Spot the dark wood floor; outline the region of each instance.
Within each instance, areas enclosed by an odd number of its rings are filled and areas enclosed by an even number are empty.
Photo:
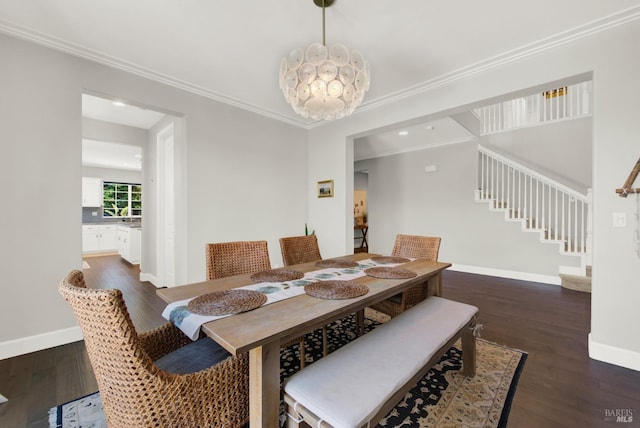
[[[480,308],[480,321],[484,326],[482,337],[488,340],[526,351],[529,355],[517,389],[509,419],[508,427],[612,427],[621,425],[605,421],[605,409],[634,409],[634,422],[622,426],[640,426],[640,373],[588,359],[587,336],[590,329],[590,295],[547,285],[449,271],[444,273],[444,297],[476,305]],[[0,406],[0,427],[48,427],[47,412],[50,407],[98,390],[83,346],[80,342],[0,361],[0,392],[10,400]],[[137,280],[139,271],[116,256],[86,258],[92,268],[84,270],[89,287],[113,287],[122,289],[134,323],[141,332],[165,322],[159,315],[164,306],[155,294],[155,289],[150,283],[141,283]]]

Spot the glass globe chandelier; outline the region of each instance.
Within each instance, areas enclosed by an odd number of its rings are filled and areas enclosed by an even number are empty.
[[[280,86],[286,100],[301,117],[317,120],[330,120],[343,118],[351,114],[361,103],[370,86],[370,66],[358,50],[350,50],[342,44],[334,44],[327,49],[325,39],[325,7],[331,6],[334,0],[314,0],[315,5],[322,7],[322,16],[323,36],[322,43],[313,43],[305,49],[299,48],[294,49],[281,60],[279,75]]]

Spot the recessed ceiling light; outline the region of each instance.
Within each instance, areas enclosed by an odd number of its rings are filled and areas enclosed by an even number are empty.
[[[121,101],[114,101],[112,103],[114,106],[123,107],[127,105],[123,102]]]
[[[409,132],[405,130],[398,132],[398,135],[401,136],[405,136],[409,134]]]

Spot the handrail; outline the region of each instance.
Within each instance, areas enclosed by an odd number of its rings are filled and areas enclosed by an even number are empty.
[[[559,189],[575,198],[584,202],[588,202],[588,198],[587,195],[581,193],[564,185],[529,168],[512,160],[481,145],[478,145],[479,152],[486,154],[505,164],[534,177],[539,181]]]
[[[630,193],[640,193],[640,188],[635,188],[635,189],[631,187],[639,174],[640,174],[640,157],[638,160],[621,189],[616,189],[616,193],[617,193],[622,197],[626,197]]]

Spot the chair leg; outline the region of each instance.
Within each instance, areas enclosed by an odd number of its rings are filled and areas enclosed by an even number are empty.
[[[364,320],[365,318],[364,313],[364,309],[357,311],[356,314],[356,321],[357,325],[356,329],[356,333],[358,337],[364,334]]]
[[[323,351],[323,356],[327,356],[328,354],[328,348],[327,331],[327,327],[325,326],[323,326],[322,331]]]

